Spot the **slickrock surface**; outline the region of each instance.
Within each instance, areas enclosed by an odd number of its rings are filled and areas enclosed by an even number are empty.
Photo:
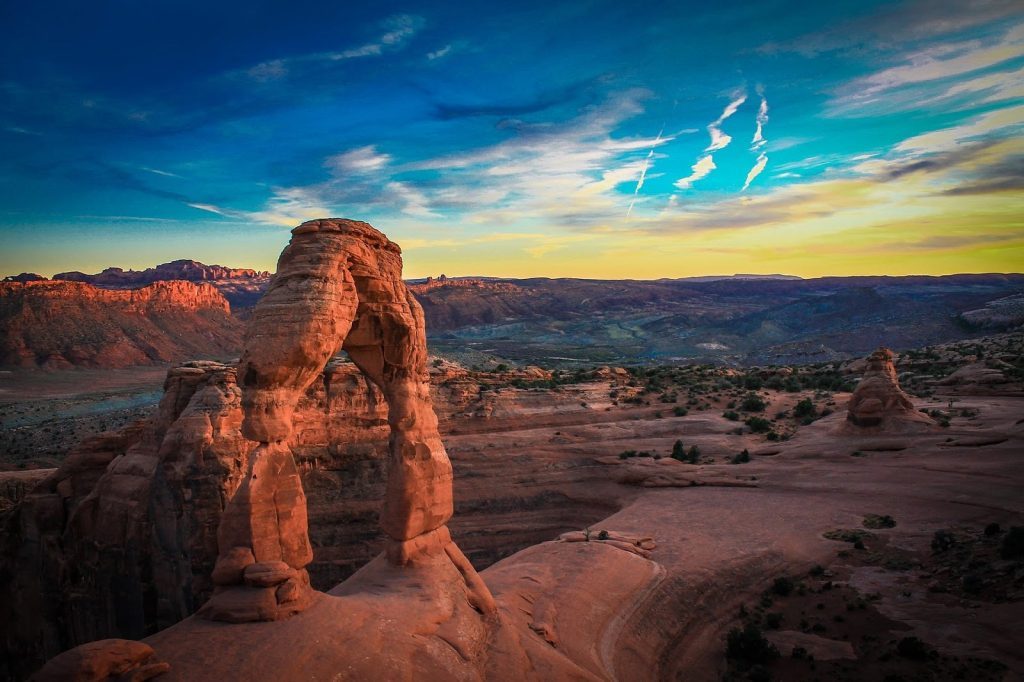
[[[924,426],[935,425],[932,419],[918,412],[910,398],[900,387],[893,361],[895,356],[892,351],[884,347],[877,350],[869,356],[863,376],[850,399],[847,408],[847,421],[857,427],[880,427],[887,430],[902,428],[912,428],[916,425]]]
[[[31,281],[0,283],[0,366],[57,369],[76,367],[97,367],[114,368],[181,360],[191,357],[212,357],[228,355],[237,349],[241,326],[231,315],[227,300],[211,285],[177,281],[156,283],[133,290],[106,290],[76,282]]]

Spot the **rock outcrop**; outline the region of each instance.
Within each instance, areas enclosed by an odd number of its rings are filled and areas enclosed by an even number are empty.
[[[858,427],[893,427],[903,424],[933,424],[931,419],[917,410],[910,398],[900,387],[893,361],[895,356],[891,350],[881,347],[867,358],[867,365],[862,378],[851,396],[847,408],[847,422]]]
[[[85,283],[49,281],[0,282],[0,366],[57,369],[73,367],[119,368],[128,366],[177,361],[192,357],[214,357],[227,355],[237,350],[241,324],[231,316],[228,302],[212,285],[180,281],[159,282],[133,290],[104,290]]]
[[[246,268],[231,268],[219,265],[208,265],[192,260],[182,259],[158,265],[141,271],[127,270],[117,267],[110,267],[97,274],[88,274],[76,271],[58,273],[53,276],[54,280],[83,282],[105,287],[129,287],[161,281],[183,280],[197,282],[203,281],[267,279],[270,273]]]
[[[338,349],[344,349],[363,373],[381,389],[387,401],[390,428],[387,491],[380,525],[390,539],[386,554],[390,563],[401,566],[430,557],[447,556],[463,575],[476,603],[493,610],[491,597],[451,538],[445,524],[453,513],[452,468],[438,433],[438,421],[431,404],[423,312],[401,279],[401,249],[366,223],[344,220],[316,220],[299,225],[279,261],[277,274],[252,315],[239,368],[243,412],[242,435],[259,444],[250,456],[245,479],[225,510],[218,534],[219,555],[213,578],[219,588],[199,613],[212,619],[234,621],[273,620],[300,612],[313,601],[306,567],[312,560],[304,489],[289,444],[296,403]]]

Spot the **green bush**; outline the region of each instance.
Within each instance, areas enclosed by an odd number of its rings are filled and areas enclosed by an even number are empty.
[[[1019,526],[1015,526],[1010,528],[1003,539],[1000,551],[1003,559],[1019,559],[1024,558],[1024,527]]]
[[[816,408],[810,398],[804,398],[795,405],[793,412],[794,416],[799,419],[813,419],[818,416]]]
[[[686,416],[689,410],[684,407],[680,406],[673,407],[673,412],[674,416],[679,417]]]
[[[740,416],[735,410],[729,410],[723,413],[723,417],[731,421],[738,421]]]
[[[726,642],[726,654],[728,658],[747,666],[771,662],[780,656],[778,649],[765,638],[761,629],[752,623],[748,623],[743,629],[735,628],[731,629],[727,635]]]
[[[741,404],[741,410],[749,412],[761,412],[765,410],[766,406],[765,402],[759,395],[752,393],[745,395]]]
[[[782,576],[774,579],[771,589],[773,593],[779,596],[787,596],[791,594],[795,588],[795,584],[793,580],[787,576]]]
[[[730,464],[738,464],[747,463],[751,461],[750,455],[747,449],[744,449],[743,451],[733,456],[730,460]]]
[[[863,520],[863,524],[865,528],[874,529],[892,528],[896,526],[896,523],[892,516],[888,515],[866,514]]]
[[[766,433],[771,430],[771,422],[764,418],[755,416],[747,419],[744,423],[755,433]]]
[[[931,548],[934,553],[942,553],[952,548],[957,542],[955,536],[950,531],[942,529],[935,532],[931,542]]]

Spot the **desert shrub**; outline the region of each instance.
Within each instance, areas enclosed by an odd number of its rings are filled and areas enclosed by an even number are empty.
[[[772,430],[767,433],[766,436],[769,441],[778,441],[782,438],[780,434]]]
[[[730,464],[741,464],[750,462],[751,458],[749,453],[747,449],[744,449],[743,451],[733,456],[730,460]]]
[[[781,596],[787,596],[791,594],[795,588],[795,584],[793,580],[787,576],[780,576],[774,580],[771,589],[774,594]]]
[[[735,410],[729,410],[723,413],[723,417],[729,420],[734,421],[738,421],[740,416]]]
[[[686,458],[685,447],[681,440],[677,440],[674,444],[671,453],[671,457],[679,461],[685,461]]]
[[[783,619],[783,614],[778,612],[770,612],[765,614],[764,619],[764,624],[767,629],[780,629]]]
[[[624,460],[627,459],[641,457],[653,457],[652,453],[645,451],[627,450],[619,453],[619,458]]]
[[[762,388],[763,382],[759,376],[749,375],[744,378],[743,387],[749,390],[758,390]]]
[[[1010,528],[1003,539],[1000,551],[1002,558],[1007,559],[1019,559],[1024,558],[1024,527],[1019,526],[1015,526]]]
[[[598,533],[597,538],[599,540],[608,540],[609,538],[609,534],[607,530],[602,530]]]
[[[747,419],[744,423],[755,433],[765,433],[771,430],[771,422],[764,418],[755,416]]]
[[[1001,532],[1001,528],[1000,524],[996,523],[989,523],[984,530],[984,535],[987,537],[992,537],[997,535]]]
[[[741,410],[749,412],[762,412],[767,407],[764,401],[758,394],[750,393],[744,397],[740,407]]]
[[[813,403],[810,398],[804,398],[795,405],[793,413],[796,418],[803,419],[809,418],[814,419],[817,415],[817,411]]]
[[[673,412],[674,416],[679,417],[686,416],[688,413],[688,409],[681,406],[677,406],[673,408]]]
[[[777,375],[774,375],[764,382],[765,387],[774,390],[778,391],[783,389],[784,385],[782,378]]]
[[[735,628],[731,629],[727,635],[726,642],[726,654],[728,658],[745,665],[753,665],[767,663],[779,657],[779,650],[765,638],[761,629],[752,623],[748,623],[743,629]]]
[[[873,538],[875,536],[868,531],[859,529],[835,529],[824,533],[823,538],[851,543],[861,542],[865,539]]]
[[[690,448],[687,454],[687,461],[692,464],[696,464],[699,459],[701,453],[699,448],[696,444],[690,447]]]
[[[916,637],[903,637],[897,644],[897,652],[900,656],[914,660],[926,660],[932,652],[926,644]]]
[[[953,533],[947,530],[942,529],[934,532],[931,544],[931,548],[934,553],[939,553],[947,551],[958,543]]]
[[[866,514],[863,520],[863,524],[865,528],[873,529],[892,528],[896,526],[895,520],[889,515]]]

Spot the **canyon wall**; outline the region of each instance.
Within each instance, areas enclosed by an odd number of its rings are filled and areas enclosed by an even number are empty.
[[[94,367],[113,368],[178,361],[191,357],[225,357],[237,352],[242,325],[232,317],[227,299],[211,285],[180,281],[158,282],[138,289],[108,290],[77,282],[32,281],[0,283],[0,365],[7,367],[61,369],[73,367]]]

